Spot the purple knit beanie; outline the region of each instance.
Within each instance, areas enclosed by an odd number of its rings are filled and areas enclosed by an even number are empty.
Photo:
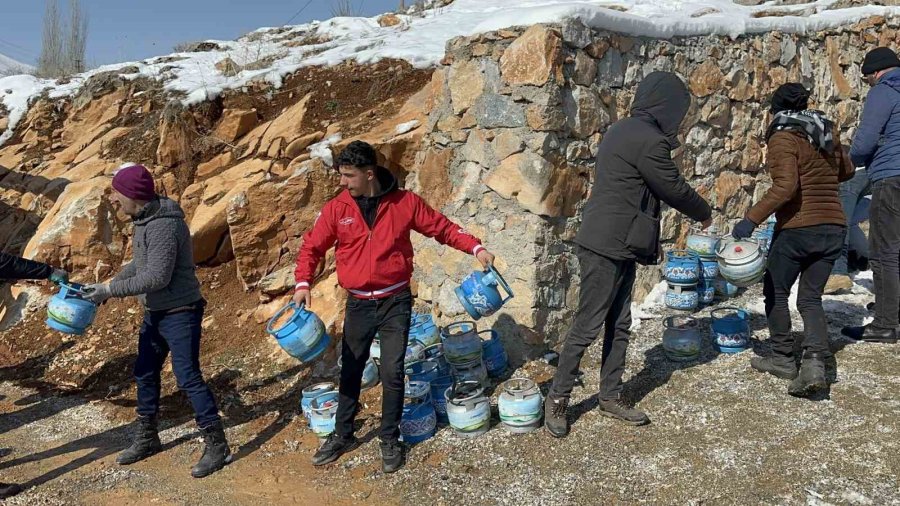
[[[151,174],[143,165],[135,164],[120,168],[115,172],[112,182],[112,187],[121,194],[134,200],[145,201],[150,201],[156,198],[155,184]]]

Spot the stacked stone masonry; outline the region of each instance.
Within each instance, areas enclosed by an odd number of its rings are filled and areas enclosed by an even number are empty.
[[[499,259],[497,265],[517,295],[502,311],[478,324],[499,329],[514,356],[531,356],[562,341],[572,321],[578,297],[578,267],[571,240],[579,226],[580,211],[590,191],[596,150],[608,126],[627,115],[636,86],[646,74],[659,70],[675,72],[687,82],[694,101],[681,130],[682,147],[674,155],[687,181],[714,206],[715,224],[721,229],[741,217],[768,187],[763,136],[768,119],[767,106],[771,93],[784,82],[800,82],[813,90],[814,107],[824,110],[839,127],[844,145],[850,145],[866,91],[859,66],[866,51],[878,45],[897,47],[900,19],[875,17],[847,27],[807,34],[768,33],[731,39],[717,36],[650,39],[593,30],[574,19],[559,25],[536,25],[451,40],[441,67],[432,76],[434,103],[417,165],[407,182],[448,215],[482,238]],[[452,289],[476,265],[427,239],[417,243],[417,285],[420,298],[435,303],[445,321],[465,317]],[[681,246],[692,224],[672,209],[663,210],[662,234],[666,249]],[[639,302],[660,279],[658,267],[640,268],[634,298]]]

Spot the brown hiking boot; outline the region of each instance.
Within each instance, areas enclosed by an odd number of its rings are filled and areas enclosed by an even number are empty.
[[[565,437],[569,431],[569,426],[567,418],[567,408],[569,400],[566,398],[554,398],[548,395],[545,401],[544,409],[545,415],[544,425],[548,432],[555,437],[560,438]]]
[[[849,275],[844,274],[830,275],[824,289],[824,294],[832,295],[850,290],[853,286],[853,282]]]
[[[600,413],[605,416],[618,419],[628,424],[635,426],[645,425],[650,423],[649,417],[643,412],[637,409],[627,406],[620,398],[609,400],[600,400],[598,408]]]

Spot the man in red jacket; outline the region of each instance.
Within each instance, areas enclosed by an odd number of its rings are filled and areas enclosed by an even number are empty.
[[[412,301],[409,283],[413,270],[413,250],[409,232],[414,230],[439,242],[475,256],[486,268],[495,258],[483,247],[479,240],[429,206],[415,193],[399,189],[395,178],[387,169],[377,166],[375,149],[365,142],[355,141],[343,150],[336,161],[344,191],[325,204],[312,229],[305,234],[297,259],[295,303],[309,305],[311,301],[310,289],[317,265],[333,245],[336,249],[336,263],[339,284],[349,292],[346,308],[341,355],[342,363],[335,430],[313,457],[313,465],[329,464],[357,446],[358,441],[353,434],[353,422],[357,411],[362,375],[375,333],[379,333],[381,341],[380,377],[383,386],[382,419],[380,437],[384,473],[394,472],[402,466],[402,448],[399,443],[399,428],[404,396],[404,360],[408,339]]]

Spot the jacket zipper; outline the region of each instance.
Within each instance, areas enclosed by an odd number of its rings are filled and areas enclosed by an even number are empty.
[[[376,208],[376,215],[372,225],[369,230],[368,238],[367,243],[367,248],[369,252],[369,259],[370,275],[369,280],[373,279],[374,273],[373,268],[374,260],[372,257],[372,253],[371,240],[373,235],[374,229],[378,222],[379,217],[379,213],[382,208],[383,201],[385,196],[383,196],[380,198]]]

